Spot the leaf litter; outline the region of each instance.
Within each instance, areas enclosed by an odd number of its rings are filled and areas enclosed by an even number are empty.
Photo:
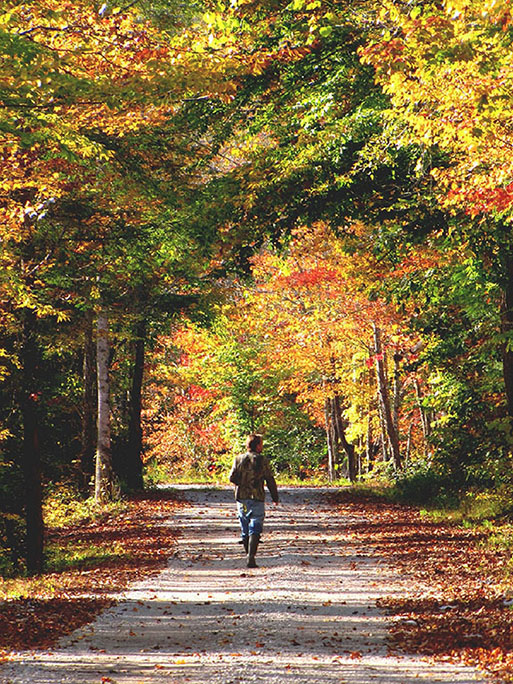
[[[411,587],[407,596],[382,597],[377,604],[395,618],[390,625],[390,652],[416,654],[450,662],[459,662],[477,667],[500,681],[513,682],[513,603],[511,599],[511,583],[503,569],[510,559],[507,551],[491,547],[486,541],[491,531],[484,526],[465,528],[460,524],[434,521],[422,516],[418,508],[379,502],[370,497],[362,500],[340,492],[334,498],[341,513],[359,517],[349,528],[355,541],[372,546],[388,565],[396,568]]]
[[[62,637],[89,623],[102,611],[116,603],[116,594],[134,582],[157,573],[164,567],[176,544],[176,534],[172,528],[162,525],[182,503],[175,494],[168,492],[155,492],[128,497],[123,512],[108,514],[99,520],[48,530],[47,541],[62,548],[70,547],[76,543],[107,549],[116,548],[116,555],[97,556],[93,561],[86,559],[76,567],[58,572],[48,572],[37,578],[23,578],[4,580],[0,583],[0,662],[8,660],[13,652],[26,649],[49,649]]]
[[[375,606],[376,597],[385,600],[397,585],[399,595],[409,600],[418,598],[408,576],[406,587],[401,585],[401,567],[388,571],[389,559],[380,547],[390,544],[385,528],[388,520],[397,528],[394,507],[377,515],[375,507],[364,502],[338,503],[340,516],[326,499],[328,492],[289,489],[266,531],[260,570],[241,573],[244,563],[234,538],[226,537],[228,529],[219,517],[232,503],[231,491],[205,490],[196,494],[186,511],[177,511],[172,521],[181,520],[183,527],[174,553],[163,573],[139,584],[127,595],[139,612],[122,615],[130,605],[119,604],[103,614],[97,622],[73,636],[74,641],[49,654],[42,654],[35,666],[27,653],[11,664],[12,681],[61,681],[57,655],[66,652],[66,662],[75,664],[68,680],[82,684],[104,674],[123,676],[123,672],[153,668],[155,675],[148,675],[148,681],[189,681],[198,683],[241,680],[281,684],[286,676],[289,682],[371,682],[379,675],[379,681],[397,681],[398,673],[407,684],[425,675],[426,681],[474,682],[475,668],[463,670],[455,665],[388,655],[385,646],[386,622]],[[291,549],[286,543],[293,537],[287,529],[288,511],[301,514],[304,533]],[[197,512],[213,506],[208,541],[197,527]],[[212,561],[205,567],[198,550],[218,551],[223,548],[226,562]],[[179,604],[163,630],[160,609]],[[178,619],[178,611],[188,606],[193,615]],[[331,531],[329,550],[323,547],[329,523]],[[412,530],[407,528],[404,543],[408,546]],[[322,510],[313,513],[314,505],[322,501]],[[193,651],[190,636],[194,624],[195,640]],[[305,567],[298,561],[309,558],[311,564]],[[234,622],[233,609],[242,618]],[[127,637],[128,628],[133,630],[135,637]],[[88,649],[101,655],[88,656]],[[99,590],[96,596],[110,598]],[[152,600],[157,592],[160,601]]]

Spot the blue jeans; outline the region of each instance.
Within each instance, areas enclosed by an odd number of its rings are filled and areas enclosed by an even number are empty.
[[[263,530],[263,525],[265,514],[265,505],[263,501],[261,501],[250,499],[244,499],[246,500],[237,501],[237,509],[241,530],[241,535],[243,539],[247,538],[251,535],[256,534],[260,535]]]

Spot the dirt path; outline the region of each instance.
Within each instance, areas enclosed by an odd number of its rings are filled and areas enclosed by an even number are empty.
[[[185,494],[191,505],[179,511],[178,518],[168,523],[182,528],[178,550],[163,573],[131,588],[120,603],[104,613],[91,625],[72,634],[50,653],[22,654],[15,661],[0,668],[1,684],[99,684],[105,681],[126,684],[189,682],[196,684],[235,684],[239,682],[351,684],[383,683],[406,684],[422,682],[465,683],[484,681],[473,669],[411,657],[387,657],[386,641],[387,619],[374,605],[378,597],[408,592],[401,579],[373,558],[371,548],[357,548],[344,535],[344,520],[333,517],[333,510],[325,501],[326,489],[282,489],[282,502],[278,508],[269,505],[266,527],[257,559],[261,568],[247,570],[237,537],[237,526],[231,489],[189,488]]]

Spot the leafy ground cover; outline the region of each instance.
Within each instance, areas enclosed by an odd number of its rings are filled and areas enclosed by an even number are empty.
[[[510,532],[508,524],[470,527],[445,521],[438,521],[422,515],[417,508],[378,501],[369,496],[357,499],[360,505],[355,507],[354,495],[342,492],[334,497],[340,510],[357,518],[350,531],[355,538],[374,547],[379,555],[386,559],[387,564],[395,566],[405,578],[411,578],[412,592],[406,597],[389,597],[379,602],[394,618],[391,629],[390,648],[394,653],[407,652],[475,665],[503,681],[513,681],[513,583],[511,579],[511,554],[506,544],[493,544],[496,537]]]
[[[175,545],[176,535],[172,527],[161,525],[181,503],[171,492],[156,492],[133,496],[124,501],[125,505],[93,521],[75,523],[70,526],[48,529],[48,541],[53,569],[38,577],[3,580],[0,584],[0,660],[6,660],[12,651],[28,648],[49,648],[62,636],[91,621],[100,612],[115,602],[114,595],[134,581],[155,573],[164,566]]]

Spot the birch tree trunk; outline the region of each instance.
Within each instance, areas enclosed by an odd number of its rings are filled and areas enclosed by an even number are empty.
[[[111,458],[110,421],[109,380],[109,368],[108,318],[105,312],[101,311],[98,315],[97,324],[97,366],[98,388],[97,440],[95,476],[95,500],[99,502],[111,499],[113,492],[113,480]]]
[[[388,438],[392,452],[394,463],[397,469],[401,467],[401,458],[400,454],[398,434],[394,424],[385,372],[384,368],[382,343],[381,342],[381,330],[373,323],[374,341],[375,345],[376,373],[379,397]]]
[[[336,452],[336,448],[331,411],[331,402],[328,397],[325,401],[325,425],[328,453],[328,478],[331,483],[335,478]]]
[[[399,430],[399,418],[402,393],[400,373],[400,363],[401,357],[399,353],[394,353],[393,358],[394,363],[393,396],[393,423],[397,434]]]
[[[419,383],[417,379],[415,379],[414,384],[417,403],[420,415],[421,423],[424,439],[426,442],[431,430],[430,422],[426,411],[422,404],[422,397]]]
[[[85,490],[89,487],[94,473],[95,466],[94,462],[96,443],[96,420],[97,398],[94,338],[93,331],[93,311],[88,311],[86,318],[86,326],[84,338],[83,367],[83,380],[84,386],[82,416],[81,452],[80,457],[80,471],[81,487]]]
[[[411,448],[412,437],[413,427],[413,420],[409,425],[408,432],[406,450],[405,459],[405,463],[408,464],[409,463]]]
[[[380,436],[379,440],[381,445],[382,458],[383,462],[388,462],[389,458],[389,443],[384,415],[382,403],[380,399],[379,390],[377,396],[377,403],[378,413],[380,428]]]
[[[367,427],[365,448],[366,460],[366,472],[369,473],[371,469],[372,465],[373,456],[372,435],[372,427],[370,414],[367,418]]]

